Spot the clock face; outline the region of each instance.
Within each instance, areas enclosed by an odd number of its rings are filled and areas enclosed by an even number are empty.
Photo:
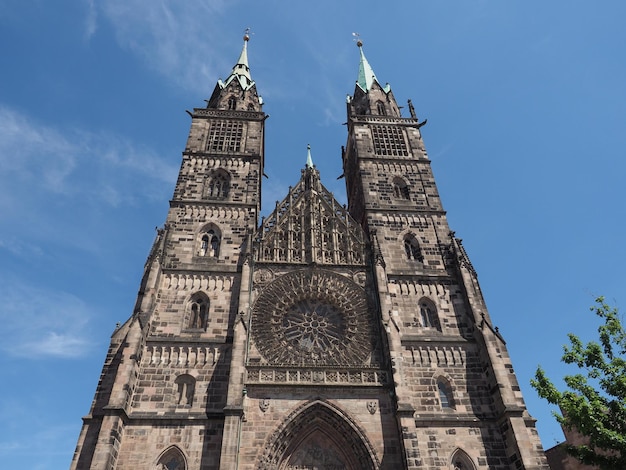
[[[365,292],[351,280],[329,271],[317,270],[304,270],[281,276],[264,288],[253,308],[253,338],[259,351],[268,362],[279,365],[344,365],[349,366],[362,365],[372,350],[371,315],[367,307]]]

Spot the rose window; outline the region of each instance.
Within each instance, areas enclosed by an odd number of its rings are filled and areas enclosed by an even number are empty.
[[[281,365],[361,365],[373,349],[372,321],[364,290],[347,277],[323,270],[302,270],[279,277],[262,290],[253,308],[253,326],[252,333],[255,344],[259,351],[268,362]]]

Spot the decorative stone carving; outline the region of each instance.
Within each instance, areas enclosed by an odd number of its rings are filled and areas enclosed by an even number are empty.
[[[303,170],[301,179],[295,187],[291,188],[288,195],[264,221],[256,237],[257,243],[256,260],[266,262],[307,264],[312,263],[336,265],[355,265],[362,266],[366,263],[363,255],[365,244],[365,235],[359,223],[355,221],[349,213],[320,182],[318,171],[312,167]]]
[[[358,271],[353,274],[353,279],[355,283],[362,287],[365,287],[367,277],[365,272],[363,271]]]
[[[274,276],[272,272],[269,269],[261,268],[254,273],[254,283],[257,284],[263,285],[273,280]]]
[[[372,351],[374,343],[371,327],[373,322],[364,291],[353,282],[338,274],[326,270],[311,269],[297,271],[280,277],[268,285],[261,293],[253,308],[253,338],[259,351],[269,363],[285,365],[362,365]]]
[[[269,409],[270,401],[268,398],[264,398],[264,399],[259,400],[259,406],[260,410],[264,413]]]
[[[287,470],[318,469],[323,469],[342,470],[346,469],[346,465],[332,448],[324,448],[316,443],[313,443],[300,449],[291,457]]]
[[[370,443],[357,424],[344,414],[330,405],[322,402],[316,402],[305,404],[290,413],[276,431],[268,437],[263,454],[259,459],[256,468],[260,470],[291,469],[320,469],[343,470],[348,469],[371,470],[380,468],[380,464]],[[308,437],[302,442],[303,435]]]
[[[377,402],[375,401],[368,401],[367,404],[367,408],[370,414],[375,414],[377,410]]]

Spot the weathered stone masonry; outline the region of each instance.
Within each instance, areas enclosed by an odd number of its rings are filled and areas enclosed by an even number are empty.
[[[461,470],[548,469],[533,421],[526,409],[502,335],[493,328],[473,268],[463,246],[448,226],[421,134],[423,125],[409,100],[409,117],[403,117],[389,85],[381,87],[359,44],[359,75],[353,95],[347,99],[348,137],[341,154],[348,199],[345,209],[322,184],[309,149],[299,180],[266,218],[259,220],[264,153],[265,112],[247,63],[247,35],[240,58],[226,81],[219,80],[206,106],[190,112],[191,126],[169,212],[149,254],[133,315],[114,332],[91,409],[84,421],[71,468],[109,470],[293,470],[434,469]]]

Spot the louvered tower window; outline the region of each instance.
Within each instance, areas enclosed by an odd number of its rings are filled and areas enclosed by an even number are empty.
[[[389,156],[408,156],[408,152],[403,129],[392,126],[371,126],[375,153],[378,155]]]
[[[223,152],[239,152],[241,149],[241,144],[243,132],[243,123],[238,121],[214,121],[210,128],[207,149],[208,151]]]

